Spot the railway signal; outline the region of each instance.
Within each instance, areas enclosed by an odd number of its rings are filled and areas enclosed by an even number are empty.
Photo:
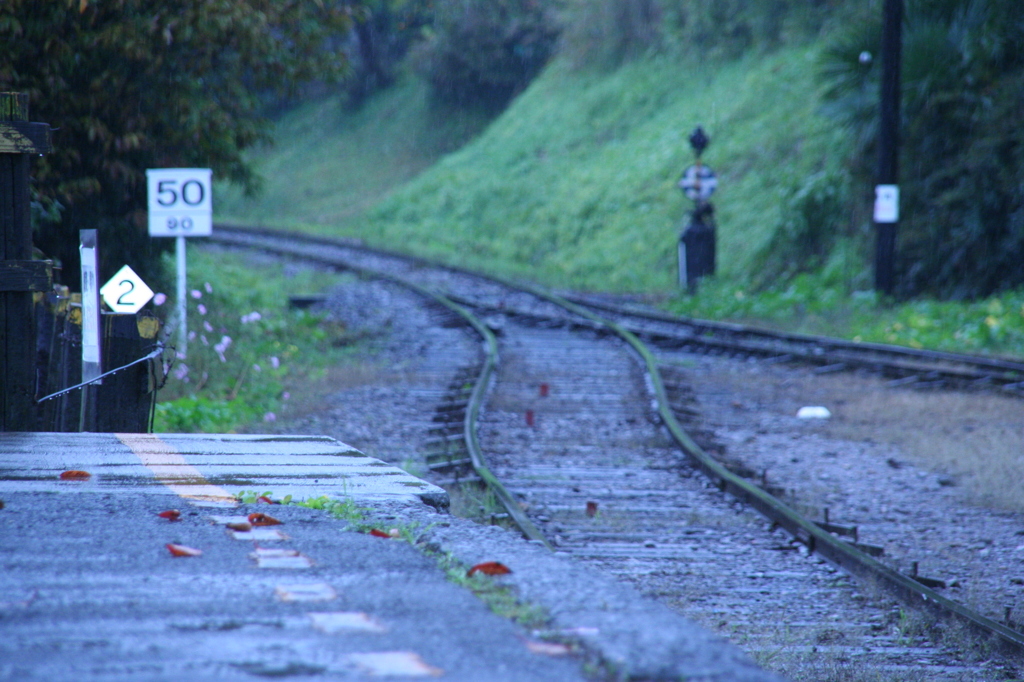
[[[713,170],[702,163],[702,153],[710,143],[710,139],[699,125],[690,136],[689,141],[696,155],[696,163],[685,169],[677,185],[689,199],[696,203],[690,215],[690,221],[680,236],[678,248],[679,258],[679,283],[693,293],[700,279],[715,272],[716,233],[713,214],[714,210],[710,200],[718,185],[717,177]]]

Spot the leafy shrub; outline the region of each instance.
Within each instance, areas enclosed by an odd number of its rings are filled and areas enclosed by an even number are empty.
[[[662,12],[658,0],[568,0],[563,14],[565,27],[561,52],[578,67],[593,66],[600,68],[615,67],[627,60],[641,55],[659,44]]]
[[[160,427],[156,430],[166,432],[198,432],[203,433],[228,432],[234,429],[238,424],[253,420],[257,415],[256,411],[246,403],[239,401],[227,402],[204,397],[188,396],[170,402],[158,404],[156,409]]]
[[[846,225],[846,178],[836,173],[820,172],[811,176],[802,185],[791,187],[784,200],[783,217],[769,242],[753,259],[755,287],[761,287],[789,280],[797,274],[814,270],[824,265],[835,243]]]
[[[729,57],[734,57],[753,47],[773,48],[784,42],[791,35],[799,37],[818,30],[822,24],[843,2],[839,0],[762,0],[755,2],[744,0],[660,0],[664,10],[666,35],[683,48]]]
[[[417,52],[419,69],[442,100],[460,104],[482,104],[502,106],[529,83],[553,54],[559,33],[555,18],[544,3],[533,0],[441,0],[436,4],[434,24]]]
[[[351,72],[346,81],[346,89],[350,97],[350,104],[359,105],[371,94],[390,85],[394,82],[399,65],[432,18],[433,4],[430,0],[363,0],[353,12],[353,26],[345,50],[351,65]]]

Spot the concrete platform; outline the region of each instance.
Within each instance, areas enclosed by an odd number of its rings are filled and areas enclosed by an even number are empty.
[[[213,503],[233,502],[235,495],[244,491],[272,491],[277,499],[290,494],[296,500],[324,495],[361,502],[422,502],[439,509],[448,508],[447,492],[380,460],[368,456],[329,437],[280,435],[55,433],[0,433],[0,493],[57,491],[147,493],[170,491],[188,500]],[[60,473],[70,470],[86,471],[92,476],[84,481],[61,481]]]
[[[612,578],[522,539],[518,533],[449,516],[447,492],[329,438],[300,436],[0,433],[0,680],[149,681],[257,680],[272,677],[318,680],[357,680],[433,678],[456,681],[567,682],[590,680],[691,680],[695,682],[778,682],[731,645]],[[512,573],[482,579],[501,583],[523,602],[515,607],[530,623],[527,628],[493,612],[462,585],[467,567],[490,560],[504,563]],[[318,510],[294,506],[238,503],[233,496],[242,491],[350,500],[363,509],[361,519],[340,520]],[[272,515],[281,524],[249,531],[230,528],[254,512]],[[174,556],[169,544],[201,550],[200,556]],[[90,472],[86,480],[61,480],[60,473],[73,470]],[[395,532],[409,541],[372,535],[369,528]],[[173,522],[159,514],[172,508],[181,512]]]

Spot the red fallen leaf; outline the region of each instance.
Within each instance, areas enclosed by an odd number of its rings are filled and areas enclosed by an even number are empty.
[[[226,527],[229,529],[241,532],[248,532],[252,530],[252,525],[247,522],[231,522],[226,524]]]
[[[470,568],[467,573],[467,576],[472,576],[474,573],[479,572],[486,575],[501,575],[510,574],[512,571],[507,567],[501,563],[492,561],[478,564]]]
[[[197,549],[182,545],[172,543],[168,543],[166,546],[172,555],[176,557],[197,557],[202,555],[202,551]]]
[[[255,527],[262,526],[282,525],[282,522],[268,515],[261,513],[250,513],[247,518],[250,524]]]
[[[172,509],[158,513],[159,517],[167,519],[170,521],[179,521],[181,514],[180,510]]]
[[[375,537],[385,538],[389,538],[393,537],[386,532],[375,528],[370,530],[369,534]]]
[[[256,501],[257,503],[272,504],[279,504],[279,503],[266,496],[259,496]]]
[[[571,647],[563,643],[547,642],[540,641],[524,640],[526,646],[531,653],[553,656],[562,656],[570,654],[572,651]]]
[[[91,476],[90,472],[79,470],[70,470],[60,473],[60,480],[88,480]]]
[[[598,502],[588,501],[586,504],[586,515],[591,518],[597,515],[598,508]]]

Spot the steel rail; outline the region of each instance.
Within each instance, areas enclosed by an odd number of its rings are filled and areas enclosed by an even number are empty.
[[[1017,372],[1024,381],[1024,362],[1008,358],[991,357],[926,349],[919,349],[869,342],[859,342],[821,336],[769,330],[734,323],[710,321],[643,310],[601,302],[585,296],[567,295],[564,299],[589,308],[626,316],[689,327],[700,333],[715,333],[771,340],[780,340],[804,346],[840,351],[871,352],[885,356],[930,360],[985,368],[1005,372]]]
[[[924,374],[936,372],[954,380],[985,379],[982,370],[1001,372],[1006,382],[1019,382],[1024,389],[1024,361],[1011,359],[896,346],[871,342],[858,342],[835,338],[770,330],[733,323],[682,317],[656,311],[638,310],[631,306],[615,305],[578,294],[566,294],[563,299],[586,308],[690,328],[699,333],[685,337],[670,337],[662,332],[646,330],[627,324],[620,325],[641,336],[661,336],[680,342],[690,342],[716,348],[766,356],[791,354],[796,358],[816,364],[834,364],[825,360],[829,357],[853,367],[872,367],[887,366],[898,372]],[[357,239],[323,237],[295,232],[217,223],[216,230],[272,237],[297,239],[310,243],[346,247],[403,260],[407,262],[489,280],[514,288],[530,285],[502,279],[438,261],[389,249],[369,246]],[[742,337],[785,342],[801,346],[804,350],[783,349],[725,341],[724,336]],[[972,377],[967,369],[898,363],[898,359],[940,362],[978,368],[978,373]],[[856,355],[826,356],[825,351],[841,352],[847,351]],[[1011,395],[1019,395],[1014,391],[1007,391]],[[717,334],[719,338],[706,338]],[[514,312],[507,309],[499,312]]]
[[[1020,651],[1024,650],[1024,634],[973,611],[877,561],[869,555],[831,534],[789,507],[773,495],[733,473],[704,451],[685,431],[672,413],[656,358],[636,334],[618,323],[603,318],[582,305],[532,285],[512,282],[499,277],[466,271],[424,259],[323,238],[309,238],[304,235],[284,233],[268,230],[250,231],[243,228],[233,228],[239,231],[276,238],[300,240],[327,245],[356,248],[470,275],[528,293],[547,301],[614,333],[627,342],[641,358],[650,378],[659,416],[680,449],[724,492],[728,492],[783,528],[808,548],[856,576],[876,581],[894,595],[911,604],[924,607],[939,615],[953,617],[979,632],[996,637],[1002,644]],[[448,307],[463,308],[450,300]],[[422,289],[434,298],[435,293]]]
[[[656,358],[636,335],[616,323],[605,320],[576,304],[536,289],[535,294],[604,326],[618,334],[641,356],[651,379],[658,406],[658,414],[678,445],[717,486],[757,510],[815,552],[854,575],[879,581],[893,593],[905,601],[926,607],[941,614],[953,616],[980,632],[995,635],[1005,644],[1024,651],[1024,634],[975,612],[879,562],[810,521],[761,488],[733,473],[704,451],[685,431],[672,413]]]
[[[553,551],[554,547],[530,519],[508,490],[487,466],[479,443],[478,430],[478,418],[486,396],[488,386],[498,363],[498,347],[496,338],[492,331],[469,310],[439,293],[400,277],[343,262],[324,255],[314,256],[298,250],[289,250],[283,247],[271,248],[263,244],[260,250],[284,253],[331,267],[353,271],[365,276],[385,280],[406,288],[446,308],[463,319],[483,340],[484,362],[471,393],[463,423],[463,435],[471,460],[471,466],[477,475],[493,493],[526,538],[538,542]],[[232,241],[227,235],[214,233],[213,240],[240,245],[239,241]],[[325,245],[340,246],[337,241],[328,241],[317,242]],[[285,238],[306,241],[299,235],[290,234]],[[262,236],[283,237],[280,233],[265,232]]]

